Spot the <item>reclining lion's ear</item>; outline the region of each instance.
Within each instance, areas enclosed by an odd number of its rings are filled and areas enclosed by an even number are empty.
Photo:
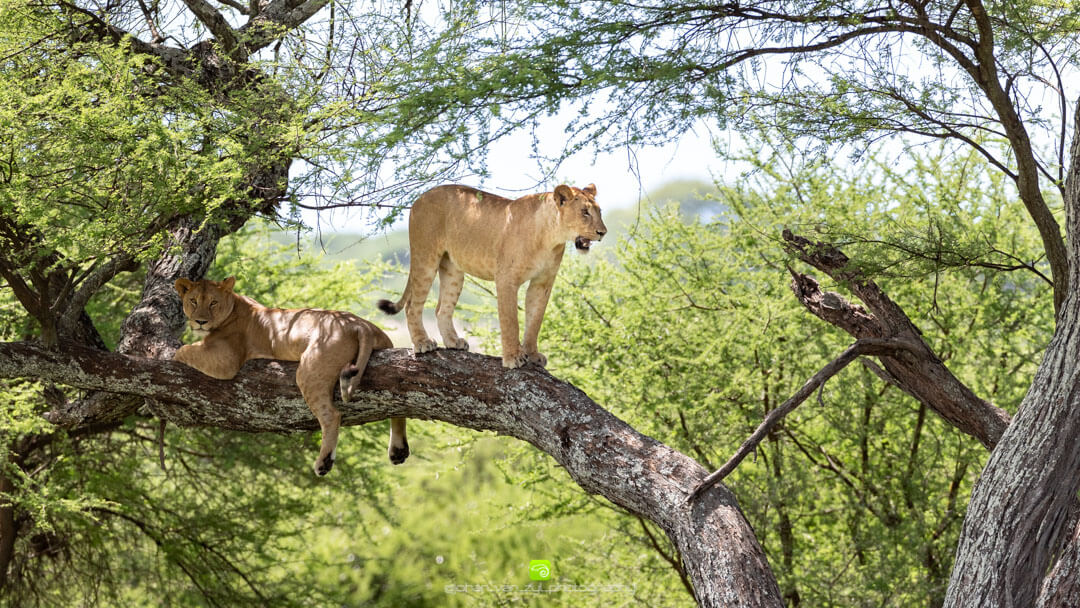
[[[597,192],[595,184],[590,184],[581,190],[591,197],[595,197]]]
[[[572,199],[574,195],[572,188],[564,184],[555,187],[554,193],[556,202],[561,206],[567,201]]]
[[[227,292],[231,292],[235,284],[235,277],[229,277],[220,282],[220,286],[223,290]]]
[[[180,278],[175,281],[174,286],[175,289],[182,298],[194,285],[194,283],[188,279],[184,278]]]

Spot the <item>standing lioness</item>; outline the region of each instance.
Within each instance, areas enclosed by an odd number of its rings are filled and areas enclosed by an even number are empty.
[[[546,357],[538,352],[537,340],[543,316],[568,240],[573,240],[578,251],[587,252],[593,240],[598,241],[607,233],[596,200],[596,187],[591,184],[583,189],[560,185],[552,192],[534,194],[511,200],[466,186],[450,185],[437,187],[422,194],[412,207],[409,220],[410,270],[404,293],[398,303],[380,300],[379,307],[391,315],[405,307],[408,327],[416,353],[429,352],[437,347],[423,328],[422,309],[437,271],[440,283],[436,316],[439,330],[447,348],[468,349],[466,341],[458,336],[453,326],[452,315],[466,274],[495,281],[504,367],[515,368],[528,362],[546,366]],[[524,282],[530,283],[526,294],[524,348],[519,340],[517,292]]]
[[[348,312],[313,309],[284,309],[264,307],[251,298],[233,293],[234,277],[218,282],[203,280],[195,282],[182,278],[175,282],[190,328],[202,341],[182,346],[173,357],[213,378],[232,379],[247,360],[264,358],[299,362],[296,377],[297,384],[306,402],[319,422],[322,433],[320,453],[314,464],[315,474],[322,476],[329,472],[334,464],[341,414],[333,405],[333,383],[339,382],[343,400],[350,401],[356,390],[372,350],[393,348],[390,338],[375,325]],[[392,418],[389,457],[392,463],[399,464],[409,455],[404,418]]]

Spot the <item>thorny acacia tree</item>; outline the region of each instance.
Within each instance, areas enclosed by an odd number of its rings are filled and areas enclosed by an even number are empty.
[[[326,0],[210,4],[206,2],[36,2],[0,1],[0,266],[3,340],[31,339],[56,351],[77,345],[166,360],[178,344],[181,317],[171,285],[177,276],[202,277],[214,259],[217,241],[257,214],[277,215],[285,203],[305,204],[316,196],[390,195],[394,191],[373,192],[378,174],[373,168],[388,154],[370,151],[402,136],[372,116],[393,101],[378,89],[379,76],[406,59],[394,55],[408,33],[397,5],[363,5],[352,14]],[[41,394],[35,383],[5,382],[0,432],[0,588],[13,603],[28,605],[47,562],[72,553],[63,531],[49,528],[49,509],[67,498],[44,504],[29,490],[51,475],[77,480],[85,473],[62,464],[74,450],[105,452],[146,430],[129,424],[145,400],[112,392],[79,392],[64,377]],[[85,528],[92,537],[119,521],[155,544],[177,530],[187,530],[190,551],[173,551],[174,563],[211,604],[235,605],[235,600],[203,585],[224,575],[251,587],[236,558],[214,553],[229,543],[195,552],[201,536],[186,524],[153,526],[133,508],[122,512],[89,500],[80,507],[101,524]],[[139,288],[136,306],[110,307],[111,294]],[[55,572],[94,572],[94,555],[80,551],[81,567],[59,568]],[[44,379],[38,372],[24,370],[11,376]],[[43,423],[40,413],[63,428]],[[201,567],[213,562],[217,573]]]
[[[1080,421],[1071,415],[1080,378],[1080,297],[1076,296],[1080,199],[1080,127],[1072,125],[1077,94],[1066,87],[1075,71],[1077,14],[1068,4],[955,2],[771,2],[711,4],[655,2],[523,2],[495,38],[476,38],[477,7],[457,4],[449,29],[457,44],[416,48],[415,68],[374,88],[396,103],[384,106],[388,134],[461,154],[467,125],[487,135],[558,108],[561,100],[607,94],[608,106],[574,121],[569,149],[588,144],[638,143],[671,137],[704,117],[735,128],[744,120],[764,118],[805,146],[900,133],[948,139],[977,149],[1016,185],[1017,195],[1042,237],[1059,326],[1015,420],[980,398],[952,376],[901,310],[836,248],[785,233],[793,255],[830,276],[864,303],[860,308],[796,272],[796,294],[814,314],[861,339],[855,352],[880,357],[884,376],[993,450],[967,512],[946,605],[1067,605],[1080,603],[1080,538],[1075,503],[1080,463]],[[43,345],[7,344],[8,376],[31,375],[104,392],[70,400],[51,390],[51,420],[88,433],[135,412],[145,398],[162,418],[226,425],[215,411],[175,408],[177,391],[159,390],[182,377],[197,387],[181,400],[190,407],[227,387],[209,387],[167,364],[97,355],[94,330],[82,307],[99,285],[145,258],[147,274],[142,303],[127,319],[118,352],[160,358],[172,351],[178,312],[167,285],[179,274],[199,276],[213,253],[214,237],[285,197],[304,180],[287,183],[289,165],[307,147],[294,138],[326,123],[308,120],[311,112],[334,116],[335,106],[306,98],[249,61],[315,15],[326,2],[211,3],[187,0],[180,9],[194,28],[161,31],[174,13],[144,4],[46,4],[35,9],[63,22],[64,35],[42,37],[68,46],[91,41],[130,57],[149,57],[151,80],[136,89],[148,93],[184,83],[206,99],[206,119],[238,122],[206,134],[236,138],[231,147],[206,136],[218,161],[234,162],[233,183],[217,189],[196,180],[170,197],[195,197],[196,209],[176,209],[138,230],[133,242],[155,244],[154,235],[169,234],[171,249],[87,248],[49,242],[48,213],[25,225],[20,214],[5,219],[4,278],[40,324]],[[699,479],[701,471],[553,387],[545,390],[546,401],[576,407],[542,410],[533,422],[518,409],[537,395],[516,382],[499,395],[448,390],[462,374],[455,357],[443,356],[412,375],[430,380],[404,401],[387,396],[411,378],[401,370],[414,363],[391,357],[384,376],[377,368],[372,380],[385,390],[354,421],[392,415],[438,416],[462,424],[518,434],[553,454],[583,486],[658,521],[681,551],[701,604],[775,605],[777,587],[730,495],[718,485],[681,508],[669,500]],[[633,479],[596,477],[613,463],[637,473]],[[1064,202],[1066,243],[1051,204],[1059,197]],[[491,418],[463,416],[479,402],[493,409]],[[236,401],[257,394],[255,384],[239,382]],[[347,167],[331,185],[351,183],[358,167]],[[418,396],[422,389],[446,401],[440,410]],[[271,421],[243,428],[282,428]]]
[[[836,247],[785,233],[792,254],[828,275],[862,301],[864,308],[821,290],[812,278],[794,272],[796,294],[815,315],[857,337],[887,339],[911,348],[905,355],[881,357],[883,375],[992,450],[969,506],[945,604],[949,606],[1074,605],[1080,603],[1076,494],[1080,484],[1080,422],[1073,413],[1080,387],[1080,300],[1076,288],[1080,261],[1080,124],[1077,120],[1078,7],[1071,3],[955,1],[839,2],[534,2],[522,8],[518,36],[483,40],[458,56],[473,69],[458,69],[451,80],[436,71],[428,76],[433,85],[420,105],[430,112],[474,111],[488,105],[494,114],[552,109],[566,99],[604,100],[584,108],[570,128],[571,148],[589,143],[609,146],[667,140],[705,118],[729,128],[768,123],[798,147],[828,150],[831,144],[846,143],[856,150],[873,140],[894,135],[945,140],[975,149],[1015,185],[1016,197],[1039,232],[1045,257],[1018,265],[1052,280],[1058,328],[1014,420],[954,379],[902,311]],[[920,254],[944,259],[937,244],[926,242]],[[994,260],[976,257],[962,263],[998,267]],[[475,79],[462,86],[461,75]],[[474,95],[463,101],[458,91]]]
[[[18,492],[62,461],[64,443],[111,436],[132,419],[150,414],[163,421],[250,431],[292,431],[312,428],[312,420],[292,381],[295,366],[256,365],[234,382],[218,383],[168,360],[177,346],[183,317],[171,286],[177,277],[203,277],[213,259],[218,241],[257,214],[274,215],[283,203],[305,204],[318,197],[349,198],[378,184],[379,151],[409,149],[408,142],[445,151],[443,167],[454,167],[471,143],[430,115],[431,122],[401,121],[399,81],[384,85],[382,75],[410,67],[407,42],[421,40],[395,12],[342,16],[328,0],[211,3],[187,0],[181,3],[109,2],[101,3],[5,1],[1,8],[3,188],[0,192],[0,271],[7,293],[36,323],[24,328],[3,327],[7,342],[0,344],[0,378],[29,378],[44,384],[44,400],[23,399],[30,407],[6,409],[2,439],[6,456],[0,479],[0,586],[34,585],[34,566],[64,555],[65,548]],[[396,415],[446,420],[470,428],[491,429],[530,441],[559,461],[582,486],[660,525],[683,556],[698,599],[707,605],[776,603],[780,595],[762,552],[730,492],[718,485],[691,504],[684,499],[706,472],[691,459],[634,431],[570,386],[533,369],[507,374],[495,360],[454,353],[417,359],[399,350],[373,360],[368,399],[343,413],[352,425]],[[213,546],[204,555],[172,556],[206,604],[231,605],[235,599],[203,585],[203,581],[226,575],[249,587],[256,601],[267,601],[256,584]],[[124,283],[133,270],[145,275],[139,301],[124,319],[112,353],[90,310],[106,286]],[[124,519],[156,543],[168,532],[99,502],[86,505],[101,522]],[[43,415],[54,427],[17,417],[19,410]],[[204,560],[220,562],[226,572],[199,572]],[[440,167],[424,159],[416,170],[428,176]],[[310,25],[322,13],[328,21]]]

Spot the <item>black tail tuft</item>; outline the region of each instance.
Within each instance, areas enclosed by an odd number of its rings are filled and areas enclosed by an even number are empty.
[[[351,363],[344,366],[339,376],[339,387],[342,400],[347,402],[352,401],[353,394],[357,387],[353,385],[360,370],[356,365]]]
[[[382,299],[377,302],[378,308],[387,314],[396,314],[400,309],[392,302],[386,299]]]

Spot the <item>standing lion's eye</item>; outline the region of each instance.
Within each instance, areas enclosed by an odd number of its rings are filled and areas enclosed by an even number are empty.
[[[587,209],[583,209],[582,212],[584,217],[588,218],[591,217],[589,212]]]

